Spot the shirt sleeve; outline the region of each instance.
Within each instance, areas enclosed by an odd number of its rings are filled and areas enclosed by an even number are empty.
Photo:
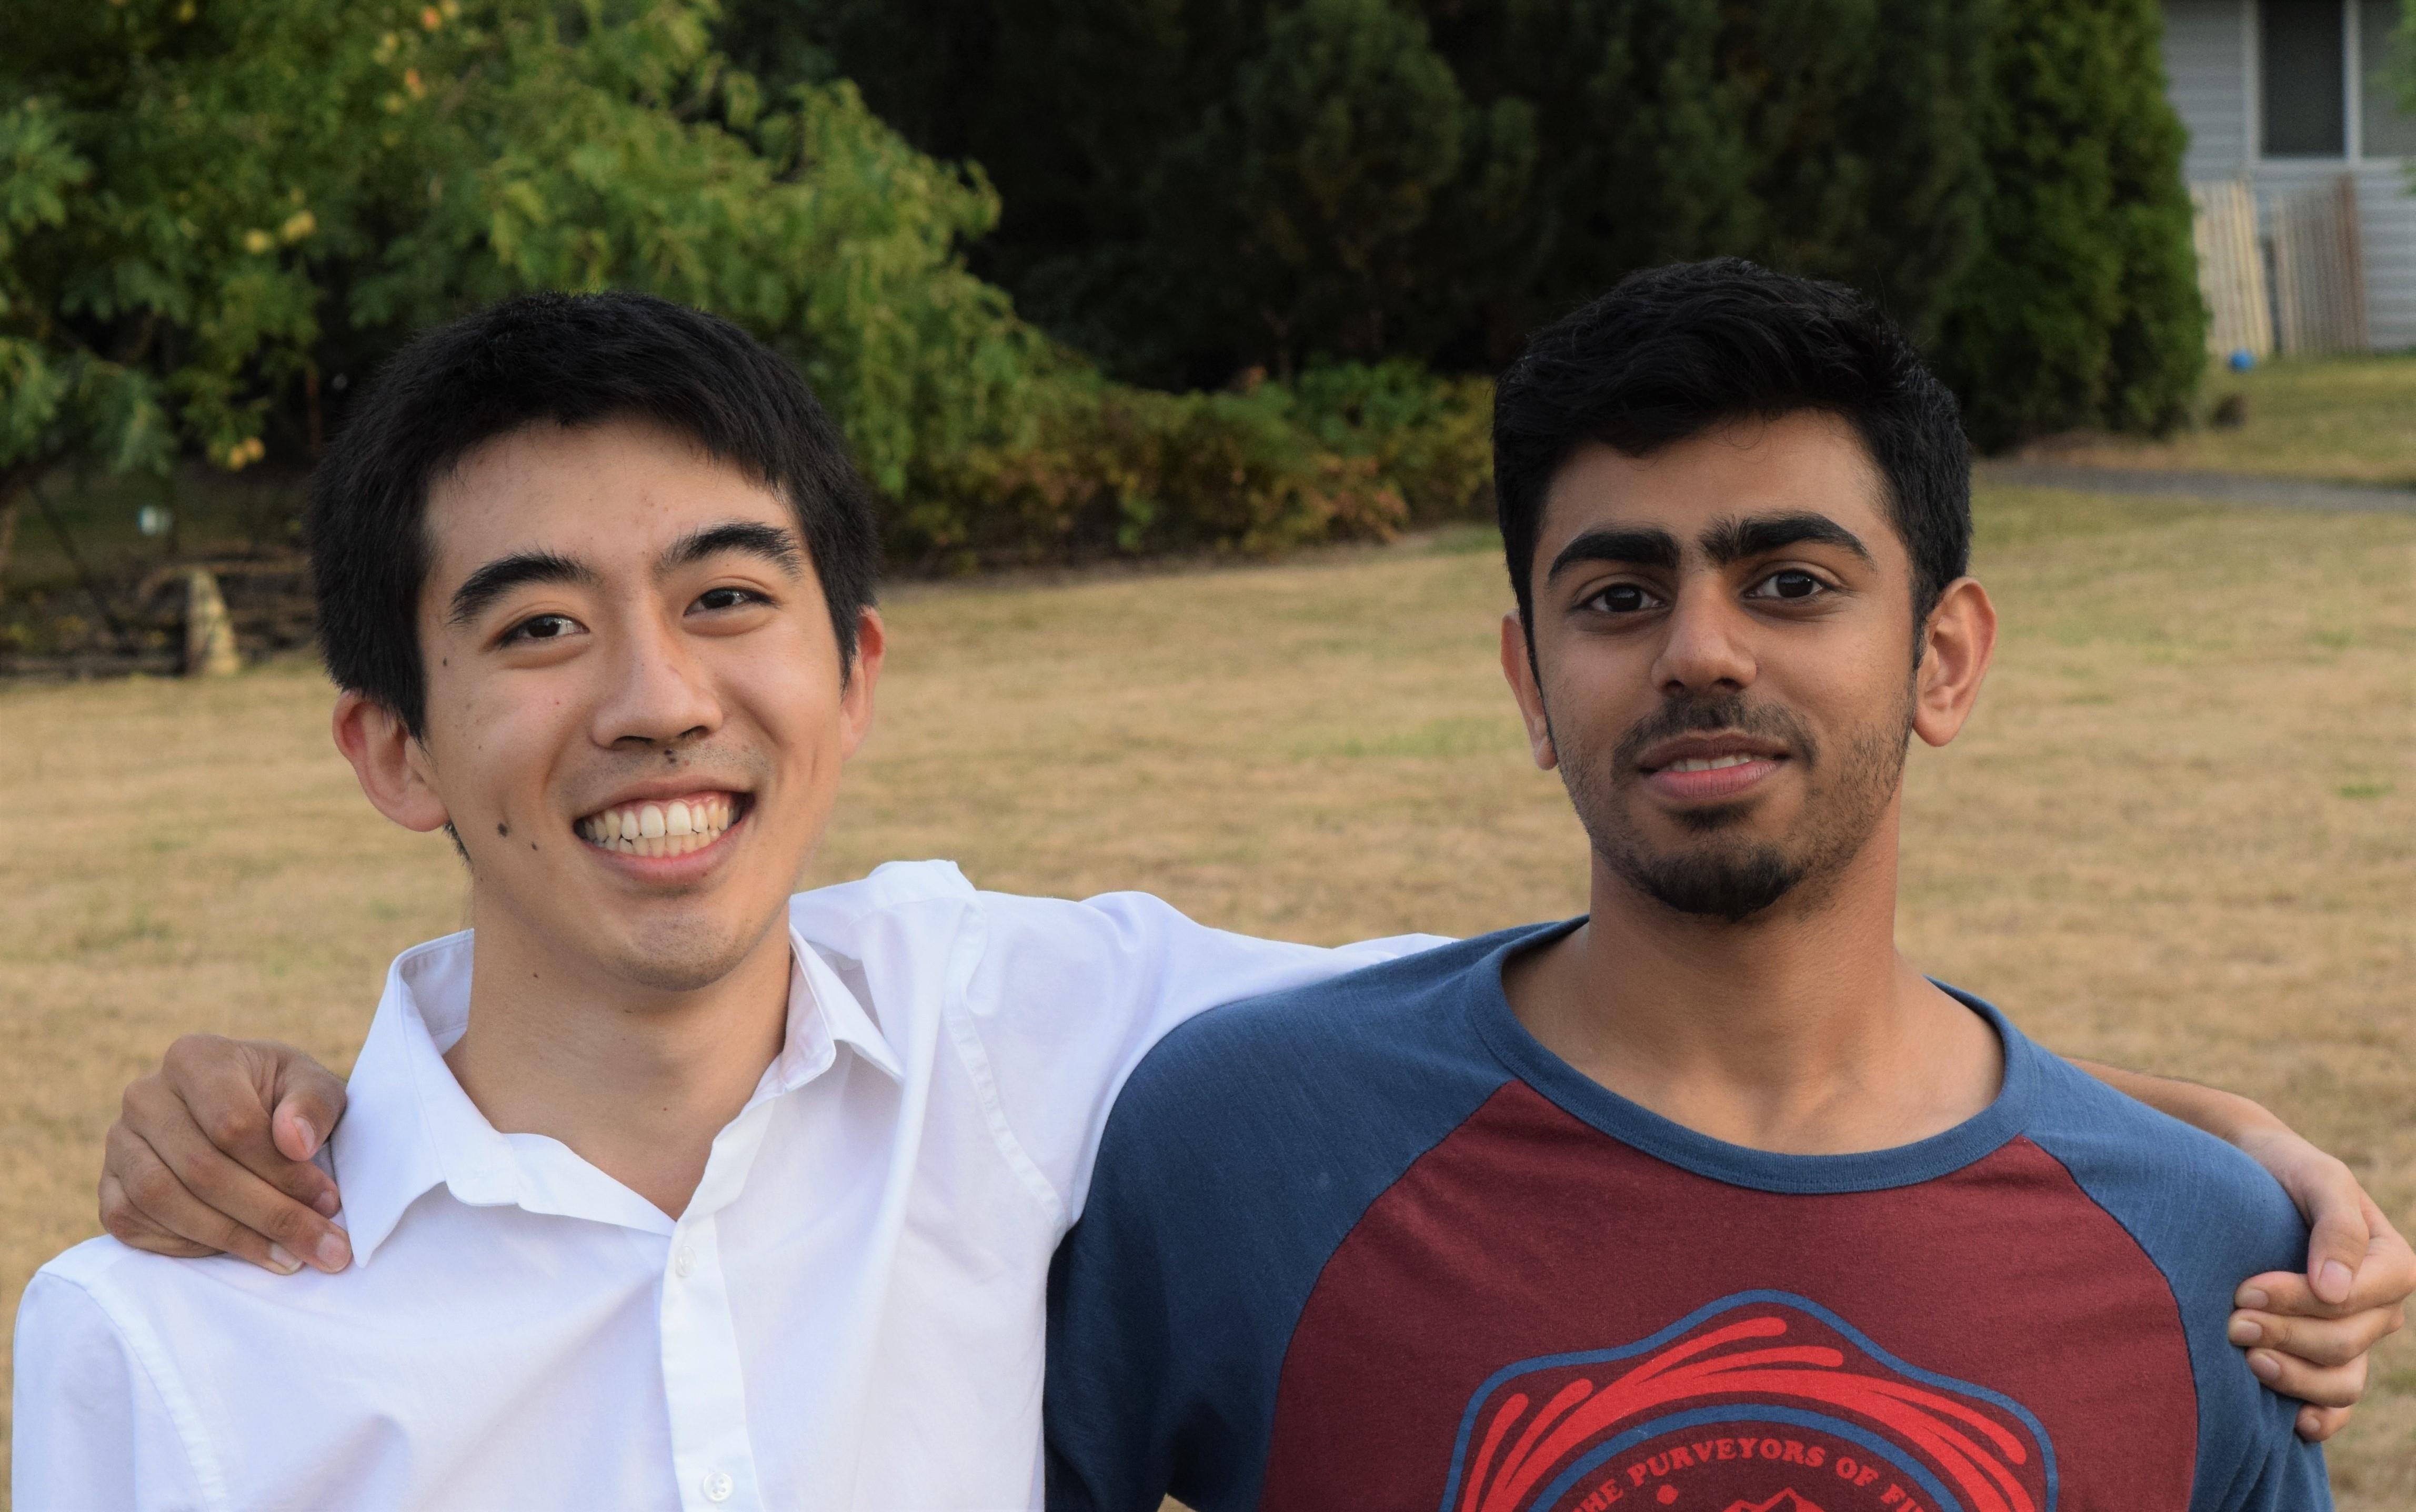
[[[1134,1066],[1171,1027],[1214,1006],[1311,983],[1444,943],[1439,936],[1405,936],[1330,949],[1261,939],[1200,925],[1157,897],[1116,892],[1080,902],[985,893],[981,895],[984,946],[949,1032],[992,1110],[1010,1160],[1063,1226],[1079,1218],[1109,1108]]]
[[[2227,1512],[2332,1512],[2333,1505],[2324,1455],[2319,1447],[2297,1439],[2294,1427],[2286,1426],[2280,1438],[2267,1434],[2268,1448],[2253,1477],[2245,1477],[2221,1504]],[[2294,1425],[2299,1404],[2285,1401],[2280,1417],[2285,1425]]]
[[[15,1335],[12,1434],[12,1501],[19,1512],[181,1512],[209,1505],[165,1401],[147,1370],[100,1304],[81,1284],[43,1272],[30,1281],[19,1308]]]

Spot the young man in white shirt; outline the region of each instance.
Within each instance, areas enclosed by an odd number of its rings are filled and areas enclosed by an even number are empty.
[[[341,1274],[280,1277],[230,1259],[184,1263],[96,1239],[47,1265],[26,1291],[16,1342],[16,1505],[32,1509],[215,1506],[1013,1506],[1036,1495],[1043,1271],[1081,1190],[1082,1168],[1120,1073],[1169,1025],[1218,1000],[1398,953],[1404,944],[1331,952],[1208,931],[1144,896],[1072,903],[979,895],[946,863],[909,864],[792,898],[870,713],[883,654],[872,522],[833,429],[783,362],[724,322],[650,299],[523,299],[433,334],[395,360],[315,483],[309,524],[341,746],[372,805],[402,826],[452,831],[471,872],[470,934],[421,945],[396,961],[351,1083],[351,1113],[331,1143],[355,1264]]]
[[[320,1274],[281,1279],[227,1258],[187,1265],[97,1240],[53,1263],[28,1289],[17,1336],[19,1505],[664,1505],[993,1507],[1036,1500],[1042,1300],[1049,1255],[1080,1208],[1105,1110],[1129,1067],[1170,1025],[1214,1003],[1311,981],[1418,947],[1413,939],[1324,952],[1207,931],[1146,897],[1068,903],[976,893],[944,864],[886,867],[863,882],[788,896],[829,815],[839,770],[866,730],[883,648],[870,519],[832,431],[786,365],[721,322],[643,298],[520,300],[436,333],[396,360],[314,486],[311,535],[329,663],[341,687],[335,733],[376,807],[415,830],[450,829],[470,865],[476,936],[431,942],[396,962],[332,1143],[348,1236],[248,1171],[324,1202],[333,1187],[306,1165],[343,1094],[253,1047],[198,1041],[178,1057],[199,1117],[165,1082],[130,1095],[103,1198],[113,1230],[159,1249],[234,1248],[289,1273],[306,1254]],[[2180,1088],[2177,1097],[2353,1211],[2338,1173],[2250,1106]],[[2378,1329],[2374,1309],[2298,1337],[2311,1371],[2338,1370]]]

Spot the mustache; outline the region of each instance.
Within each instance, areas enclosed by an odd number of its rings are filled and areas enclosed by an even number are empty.
[[[696,778],[702,786],[722,786],[747,793],[762,787],[773,770],[772,760],[760,750],[726,743],[702,743],[690,746],[661,747],[642,753],[615,754],[609,768],[585,785],[592,792],[610,793],[620,790],[633,781],[673,773]]]
[[[1749,700],[1741,692],[1669,701],[1653,713],[1639,721],[1623,735],[1613,751],[1613,771],[1623,773],[1633,771],[1640,763],[1641,752],[1659,741],[1691,733],[1734,732],[1780,741],[1807,764],[1817,759],[1818,748],[1807,726],[1783,705]]]

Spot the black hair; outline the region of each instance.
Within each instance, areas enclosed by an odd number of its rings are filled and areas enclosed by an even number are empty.
[[[837,429],[790,363],[728,321],[655,297],[614,292],[519,295],[420,335],[385,363],[313,475],[305,517],[322,654],[334,681],[392,710],[415,737],[423,734],[426,682],[416,610],[431,559],[424,517],[431,484],[478,444],[534,424],[587,427],[627,416],[668,427],[784,497],[793,510],[830,612],[844,673],[853,667],[858,616],[875,595],[881,548],[869,503]]]
[[[1742,259],[1725,258],[1631,273],[1605,295],[1534,333],[1498,384],[1494,413],[1494,458],[1498,515],[1518,607],[1532,638],[1533,555],[1549,485],[1575,448],[1592,440],[1638,458],[1733,419],[1817,411],[1834,413],[1852,425],[1885,483],[1889,514],[1911,558],[1916,626],[1969,564],[1971,452],[1954,395],[1927,369],[1903,332],[1868,299],[1839,284],[1779,274]]]

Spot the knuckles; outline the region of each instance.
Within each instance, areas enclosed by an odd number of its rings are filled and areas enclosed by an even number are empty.
[[[163,1073],[155,1071],[129,1082],[121,1094],[121,1121],[128,1125],[137,1125],[144,1122],[153,1110],[174,1096],[168,1092]]]
[[[215,1063],[223,1063],[233,1059],[235,1043],[222,1036],[189,1032],[171,1043],[162,1059],[163,1072],[180,1079]]]
[[[196,1119],[205,1137],[221,1151],[233,1152],[262,1143],[268,1133],[268,1115],[264,1109],[239,1101],[234,1104],[196,1111]]]
[[[315,1239],[312,1221],[304,1210],[289,1204],[280,1205],[259,1222],[258,1227],[271,1239],[296,1252],[310,1248]]]
[[[122,1179],[120,1185],[130,1207],[144,1216],[159,1212],[170,1205],[181,1189],[181,1183],[163,1166],[155,1163]],[[135,1215],[128,1214],[129,1222]]]

